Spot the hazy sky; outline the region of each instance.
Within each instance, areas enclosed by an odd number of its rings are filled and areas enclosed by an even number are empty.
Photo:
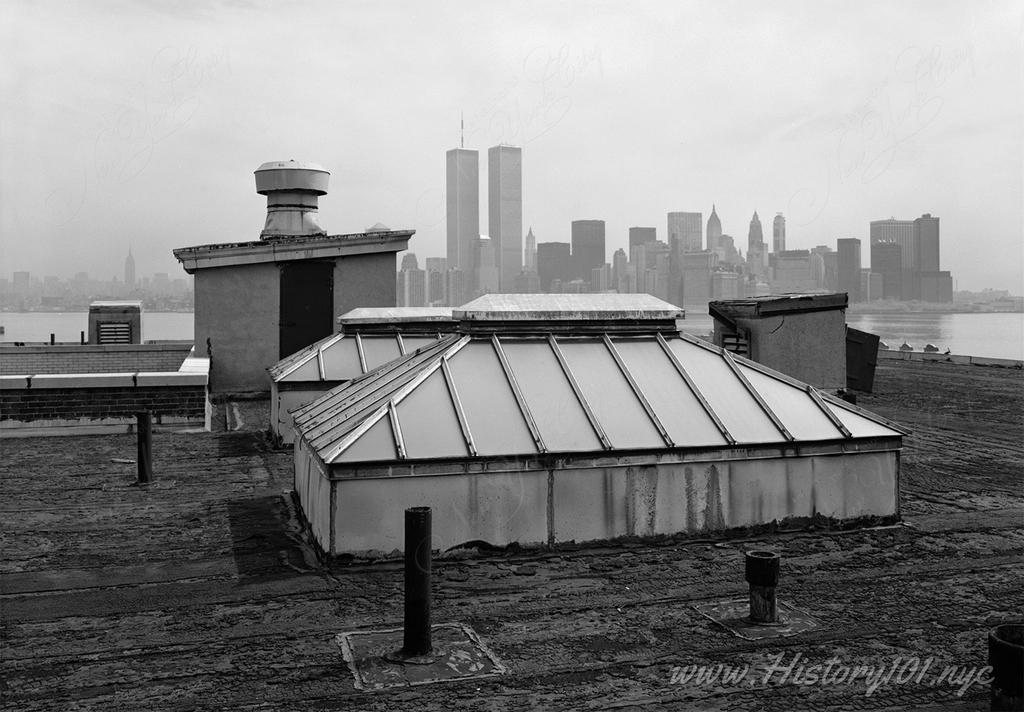
[[[725,229],[745,251],[748,222],[756,208],[769,238],[773,214],[786,214],[789,247],[834,246],[837,237],[859,237],[867,245],[869,220],[931,213],[941,218],[942,261],[961,289],[1000,288],[1023,292],[1024,3],[1018,1],[828,2],[436,2],[32,2],[3,2],[0,75],[0,275],[24,268],[39,276],[83,271],[104,279],[119,274],[130,243],[141,275],[164,271],[184,275],[170,249],[187,245],[259,239],[266,200],[255,193],[252,171],[265,160],[317,161],[331,171],[330,193],[321,199],[321,222],[330,233],[358,232],[377,222],[418,231],[410,247],[420,258],[444,254],[444,151],[458,145],[460,111],[465,115],[467,147],[481,150],[481,178],[486,179],[486,148],[503,141],[524,147],[524,228],[532,226],[538,241],[567,241],[572,219],[606,219],[609,259],[632,225],[653,225],[664,240],[667,211],[718,211]],[[481,187],[481,230],[486,234],[486,189]]]

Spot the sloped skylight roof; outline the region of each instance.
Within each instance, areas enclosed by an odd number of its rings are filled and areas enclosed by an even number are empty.
[[[338,333],[325,338],[287,357],[270,368],[271,379],[276,382],[305,382],[350,380],[369,372],[384,364],[437,341],[441,334],[407,334],[397,333],[347,334]]]
[[[465,458],[677,448],[706,448],[900,436],[904,431],[884,420],[776,372],[682,333],[555,335],[454,334],[330,392],[294,413],[298,432],[326,463]]]
[[[369,372],[388,362],[406,355],[440,339],[443,333],[450,333],[455,327],[451,308],[417,307],[366,307],[350,310],[337,319],[344,331],[327,337],[283,359],[268,370],[274,382],[305,382],[350,380]]]

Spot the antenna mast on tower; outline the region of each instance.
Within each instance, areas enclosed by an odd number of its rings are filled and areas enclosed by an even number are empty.
[[[460,148],[464,148],[464,115],[460,110]]]

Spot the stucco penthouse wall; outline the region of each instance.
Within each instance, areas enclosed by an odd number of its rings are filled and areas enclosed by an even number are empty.
[[[210,380],[211,391],[217,393],[264,391],[270,393],[270,379],[266,369],[279,361],[279,316],[280,268],[272,262],[197,270],[195,277],[195,342],[197,355],[206,355],[208,338],[212,349]]]
[[[435,549],[443,549],[473,540],[483,540],[496,545],[577,542],[615,538],[619,536],[711,532],[818,515],[842,521],[867,516],[895,516],[898,511],[898,454],[894,451],[804,457],[658,464],[642,466],[372,478],[334,480],[333,551],[328,538],[317,537],[324,549],[336,553],[395,550],[403,546],[403,509],[412,506],[432,506]],[[323,497],[310,482],[299,497],[310,520],[324,516]],[[314,480],[318,475],[306,465],[304,471]],[[304,454],[296,453],[297,471]],[[314,533],[324,529],[313,521]]]
[[[346,256],[337,260],[334,272],[334,316],[336,321],[338,316],[358,307],[396,307],[396,252],[385,252]]]
[[[752,320],[736,319],[738,326],[750,329],[750,356],[755,361],[819,388],[832,390],[846,388],[846,335],[844,310],[837,309],[827,311],[781,315]]]

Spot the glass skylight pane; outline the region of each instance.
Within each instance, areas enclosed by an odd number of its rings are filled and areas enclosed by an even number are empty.
[[[671,349],[704,397],[734,438],[741,444],[750,443],[784,442],[785,438],[775,427],[771,420],[745,388],[720,355],[681,338],[667,339]]]
[[[817,440],[843,438],[842,434],[805,391],[767,375],[747,366],[739,365],[740,370],[746,377],[794,438],[798,440]]]
[[[345,336],[325,349],[323,354],[325,378],[330,381],[349,380],[362,374],[355,340],[349,336]]]
[[[709,446],[725,444],[725,439],[655,339],[654,338],[612,340],[626,366],[663,424],[676,446]]]
[[[502,347],[547,448],[551,451],[591,451],[604,449],[597,437],[547,341],[538,340],[514,340],[505,338],[501,340]]]
[[[408,458],[415,459],[441,457],[464,457],[468,453],[452,400],[440,367],[397,405],[398,418]]]
[[[352,462],[365,461],[392,460],[397,458],[397,454],[392,430],[388,416],[385,414],[381,419],[336,458],[333,462]]]
[[[875,421],[839,406],[825,403],[851,433],[853,437],[890,437],[901,436],[902,434]]]
[[[496,354],[490,341],[473,341],[456,353],[449,362],[451,371],[478,454],[485,455],[534,454],[537,449]]]
[[[379,335],[371,336],[363,335],[361,338],[367,371],[372,370],[401,356],[396,337],[392,335]]]
[[[315,353],[311,358],[290,373],[281,380],[285,382],[299,382],[320,381],[319,363]]]
[[[610,353],[600,340],[581,340],[559,339],[558,344],[566,361],[587,401],[613,447],[621,449],[634,448],[658,448],[666,445]]]

